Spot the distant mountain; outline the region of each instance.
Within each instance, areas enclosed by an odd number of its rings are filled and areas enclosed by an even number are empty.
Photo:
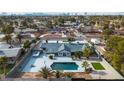
[[[22,13],[18,12],[2,12],[1,11],[0,16],[12,16],[10,15],[19,16],[70,16],[83,15],[92,15],[90,16],[95,15],[124,15],[124,12],[20,12]]]

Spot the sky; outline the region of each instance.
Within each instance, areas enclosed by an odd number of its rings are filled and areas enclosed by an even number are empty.
[[[9,15],[13,14],[18,15],[24,15],[29,14],[34,15],[38,14],[43,15],[66,15],[64,14],[73,15],[86,15],[84,14],[89,15],[124,15],[124,12],[0,12],[0,15]]]
[[[123,0],[0,0],[0,12],[123,12],[124,10],[123,4]]]

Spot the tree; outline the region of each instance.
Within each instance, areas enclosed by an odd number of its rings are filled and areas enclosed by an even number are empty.
[[[7,25],[3,26],[1,33],[2,32],[5,34],[10,34],[14,32],[14,28],[10,25]]]
[[[20,44],[22,41],[22,36],[19,34],[18,33],[16,37],[19,41]]]
[[[52,22],[50,21],[48,21],[46,25],[48,28],[53,28]]]
[[[114,54],[113,53],[112,63],[113,67],[118,71],[120,71],[122,59],[120,55]]]
[[[83,52],[83,56],[87,58],[88,59],[92,52],[90,48],[88,47],[84,49]]]
[[[103,32],[103,36],[104,40],[107,40],[109,37],[113,32],[111,29],[105,29]]]
[[[5,76],[6,74],[6,69],[7,57],[3,56],[5,57],[0,57],[0,62],[3,66],[3,72]]]
[[[54,58],[53,55],[50,55],[49,58],[52,59]]]
[[[121,64],[121,71],[124,76],[124,64]]]
[[[124,27],[124,19],[122,20],[121,21],[121,26]]]
[[[73,74],[71,73],[67,73],[66,76],[68,78],[72,78]]]
[[[117,49],[118,45],[119,42],[124,40],[122,37],[116,36],[111,36],[106,42],[106,49],[110,51],[114,51],[113,52]]]
[[[12,37],[10,34],[6,34],[4,38],[2,39],[7,41],[5,42],[7,43],[11,43]]]
[[[83,65],[81,66],[85,68],[85,72],[86,72],[88,67],[89,67],[89,65],[87,61],[85,61],[81,64]]]
[[[120,55],[124,55],[124,40],[119,42],[118,43],[116,53]]]
[[[104,58],[107,59],[108,62],[111,62],[112,60],[113,53],[109,51],[106,51],[104,54]]]
[[[60,17],[58,20],[59,23],[57,24],[61,25],[59,26],[64,25],[64,18]]]
[[[30,48],[30,44],[31,45],[29,40],[26,40],[23,45],[24,50],[25,49]]]
[[[91,25],[95,25],[95,21],[91,21],[90,24]]]
[[[79,51],[78,51],[74,53],[74,56],[77,58],[81,58],[81,57],[83,54],[83,52]]]
[[[115,28],[120,29],[121,26],[119,24],[115,24]]]
[[[28,27],[28,23],[25,19],[24,21],[21,21],[21,26],[26,27]]]
[[[57,70],[55,73],[56,78],[60,78],[62,76],[62,72],[61,72]]]
[[[123,74],[123,71],[122,73],[123,69],[122,67],[123,67],[122,63],[123,65],[124,55],[124,38],[117,36],[112,36],[107,40],[106,45],[106,49],[107,51],[104,55],[108,62],[109,61],[115,69]]]
[[[69,21],[70,20],[72,22],[76,22],[76,21],[75,17],[70,17]]]
[[[109,29],[109,26],[110,22],[107,18],[105,21],[104,19],[103,26],[104,31],[105,29]]]
[[[75,41],[75,38],[69,37],[68,40],[70,42]]]
[[[17,27],[19,25],[17,21],[14,21],[15,26]]]
[[[45,78],[46,79],[51,75],[52,71],[53,70],[48,69],[50,68],[45,67],[41,69],[40,72],[44,79]]]
[[[110,35],[114,32],[110,29],[106,29],[103,31],[103,35]]]

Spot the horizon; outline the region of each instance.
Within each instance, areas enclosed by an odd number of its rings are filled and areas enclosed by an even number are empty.
[[[12,15],[23,15],[21,16],[26,15],[39,15],[48,16],[46,15],[51,16],[55,16],[59,15],[57,16],[62,15],[64,15],[67,16],[65,15],[70,16],[74,16],[87,15],[91,16],[94,15],[101,15],[99,16],[103,15],[101,16],[108,15],[114,16],[115,14],[115,16],[118,15],[124,15],[124,12],[0,12],[0,15],[5,16],[9,15],[7,16]]]

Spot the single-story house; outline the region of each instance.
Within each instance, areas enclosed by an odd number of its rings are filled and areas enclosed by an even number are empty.
[[[27,28],[23,29],[18,28],[14,28],[14,32],[17,33],[31,33],[39,31],[36,29]]]
[[[65,20],[64,26],[74,26],[78,24],[76,22],[66,21]]]
[[[71,54],[76,52],[79,51],[83,51],[84,48],[85,50],[86,44],[74,43],[43,43],[42,42],[41,47],[47,54],[55,54],[55,56],[61,56],[59,57],[66,56],[71,56]]]
[[[9,64],[10,63],[14,63],[19,52],[21,48],[18,47],[17,49],[17,47],[13,48],[8,44],[7,44],[3,42],[1,43],[0,44],[0,57],[6,56],[8,59]]]

